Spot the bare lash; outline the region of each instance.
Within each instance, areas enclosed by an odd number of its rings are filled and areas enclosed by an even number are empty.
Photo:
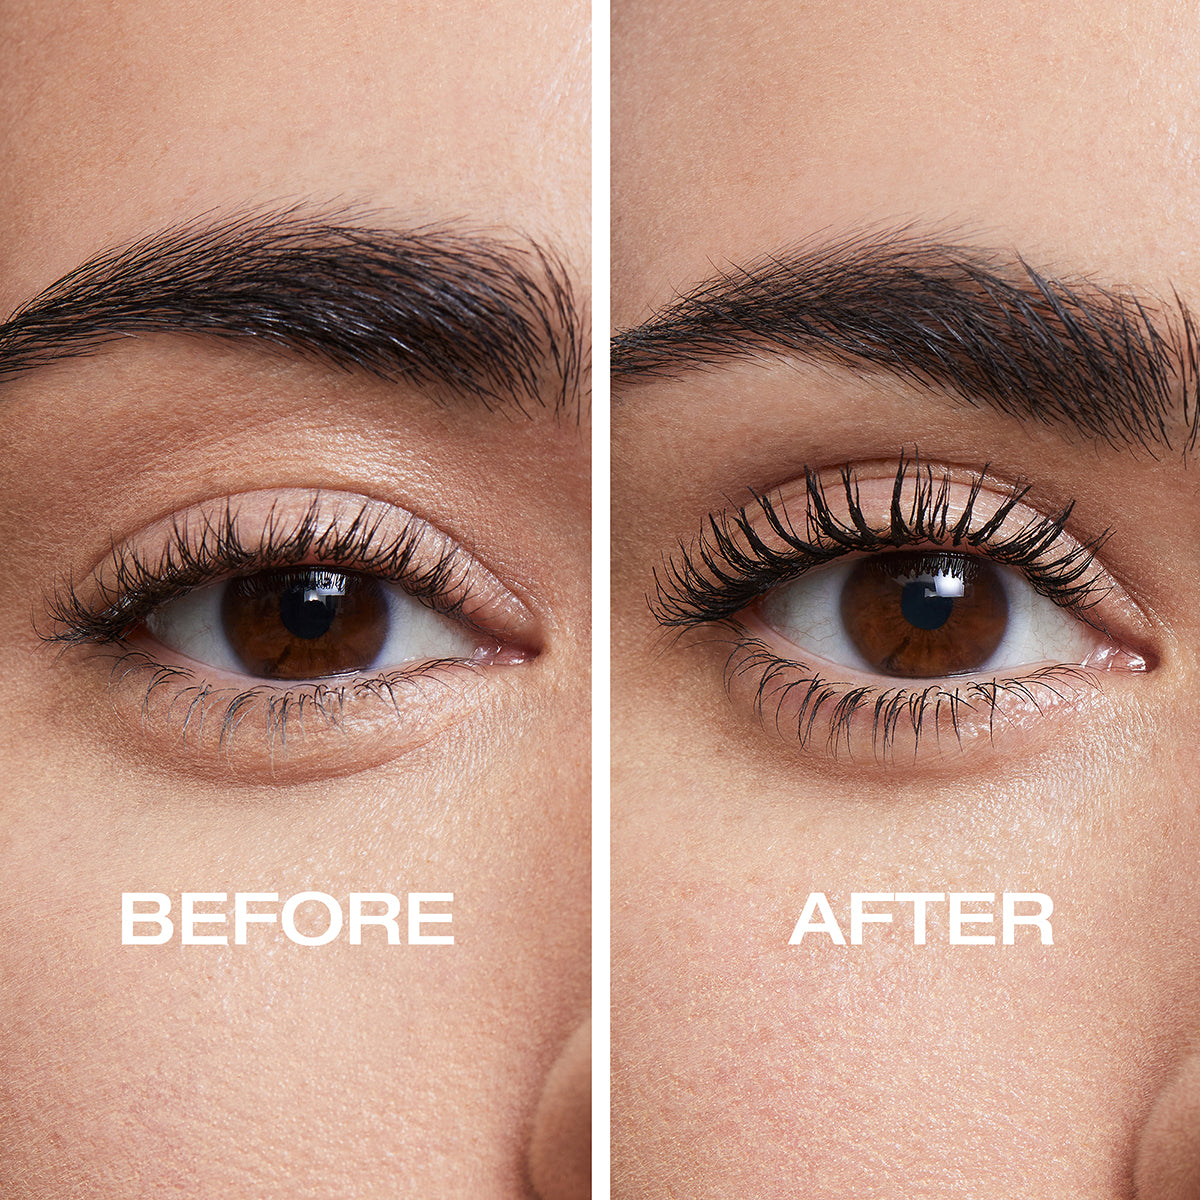
[[[284,521],[273,506],[257,539],[248,543],[238,531],[238,512],[231,499],[217,515],[206,514],[197,529],[175,521],[167,545],[156,559],[143,558],[135,548],[114,546],[111,569],[98,586],[98,598],[86,601],[72,581],[64,581],[44,602],[52,627],[40,635],[47,642],[69,645],[109,645],[122,643],[131,631],[157,607],[205,584],[258,571],[312,564],[374,575],[403,586],[410,595],[446,616],[471,624],[464,610],[469,562],[456,548],[445,548],[430,563],[419,562],[420,550],[429,538],[429,526],[410,515],[397,533],[383,534],[385,514],[367,501],[349,521],[338,515],[322,516],[320,497],[315,497],[299,521]]]

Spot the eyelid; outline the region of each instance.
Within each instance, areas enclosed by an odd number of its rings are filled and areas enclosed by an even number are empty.
[[[864,748],[876,764],[931,766],[953,747],[962,756],[996,748],[1000,736],[1031,734],[1050,713],[1083,709],[1104,699],[1098,672],[1064,663],[1013,672],[945,680],[856,679],[848,673],[830,673],[824,664],[811,664],[780,658],[769,645],[745,632],[725,655],[725,688],[732,701],[752,709],[763,723],[804,750],[819,749],[833,762],[845,757],[862,764]]]
[[[82,580],[62,580],[45,601],[51,627],[37,630],[44,641],[60,646],[55,668],[64,672],[63,685],[92,702],[104,699],[103,743],[130,755],[155,754],[163,769],[231,781],[283,783],[325,779],[379,766],[401,755],[439,754],[425,748],[494,705],[522,705],[526,698],[526,671],[506,668],[535,660],[545,647],[549,619],[497,576],[471,543],[392,503],[356,493],[287,487],[204,500],[121,538]],[[321,566],[389,581],[469,633],[479,645],[469,657],[412,660],[319,679],[259,679],[190,660],[181,652],[156,643],[145,622],[155,607],[222,581],[280,567]]]
[[[970,519],[963,535],[957,541],[952,538],[905,542],[905,548],[952,547],[1019,570],[1035,589],[1101,633],[1134,643],[1144,643],[1150,626],[1143,612],[1104,564],[1104,548],[1112,533],[1108,527],[1077,536],[1072,527],[1076,517],[1074,502],[1042,510],[1029,501],[1030,486],[1021,481],[1008,481],[964,469],[916,466],[936,488],[946,487],[945,527],[955,529],[970,506]],[[868,513],[890,514],[898,467],[871,465],[853,469],[863,507]],[[1051,579],[1039,577],[1037,567],[1069,560],[1073,576],[1063,588],[1051,587]],[[1026,548],[1016,544],[1022,533],[1033,531],[1043,543],[1030,562],[1024,561]],[[796,498],[796,484],[779,490],[780,499],[785,507]],[[1001,522],[994,521],[1003,510],[1007,514]]]
[[[281,566],[342,566],[404,585],[428,605],[532,658],[542,647],[543,631],[539,618],[466,547],[428,521],[387,502],[352,493],[288,489],[277,491],[257,491],[206,501],[155,522],[118,544],[97,564],[82,587],[65,587],[49,606],[59,629],[49,640],[114,641],[154,607],[205,584],[241,573]],[[442,562],[437,589],[424,596],[411,582]],[[91,621],[90,637],[72,637],[70,629]]]

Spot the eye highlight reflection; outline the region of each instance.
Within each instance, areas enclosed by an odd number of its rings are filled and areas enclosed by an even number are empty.
[[[1136,610],[1096,557],[1108,533],[1080,543],[1067,530],[1073,507],[1048,516],[1027,505],[1028,489],[989,483],[986,474],[967,478],[902,457],[889,479],[849,465],[836,470],[836,486],[827,486],[823,473],[806,469],[803,484],[758,497],[741,509],[711,515],[697,540],[681,547],[656,574],[657,590],[650,606],[661,625],[726,648],[725,685],[735,702],[746,703],[806,749],[821,747],[834,756],[870,747],[877,759],[892,758],[901,747],[914,753],[930,735],[938,751],[1017,724],[1026,728],[1050,710],[1082,704],[1107,672],[1142,673],[1152,664],[1119,630]]]

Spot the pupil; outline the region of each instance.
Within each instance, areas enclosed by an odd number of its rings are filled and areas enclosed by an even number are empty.
[[[955,602],[955,597],[938,595],[932,580],[922,579],[905,583],[901,595],[901,613],[910,624],[919,629],[931,631],[941,628],[951,616]]]
[[[328,631],[336,617],[343,591],[298,585],[287,589],[280,595],[280,619],[287,630],[299,638],[311,640],[321,637]]]

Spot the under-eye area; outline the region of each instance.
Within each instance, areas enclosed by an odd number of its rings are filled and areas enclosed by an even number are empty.
[[[678,547],[656,572],[651,607],[659,624],[688,644],[718,647],[729,697],[806,752],[859,761],[895,762],[993,744],[1010,731],[1029,730],[1056,712],[1084,708],[1112,679],[1142,675],[1156,665],[1144,617],[1102,563],[1109,530],[1074,537],[1074,505],[1041,512],[1031,500],[1029,486],[901,455],[898,462],[805,469],[803,478],[738,507],[712,513],[695,539]]]
[[[61,580],[46,600],[41,636],[99,676],[119,712],[146,735],[166,734],[172,746],[186,745],[201,751],[266,748],[273,760],[323,730],[422,741],[473,704],[470,695],[488,676],[536,659],[543,645],[538,619],[471,551],[426,520],[380,500],[341,492],[251,492],[201,503],[119,542],[83,581]]]

